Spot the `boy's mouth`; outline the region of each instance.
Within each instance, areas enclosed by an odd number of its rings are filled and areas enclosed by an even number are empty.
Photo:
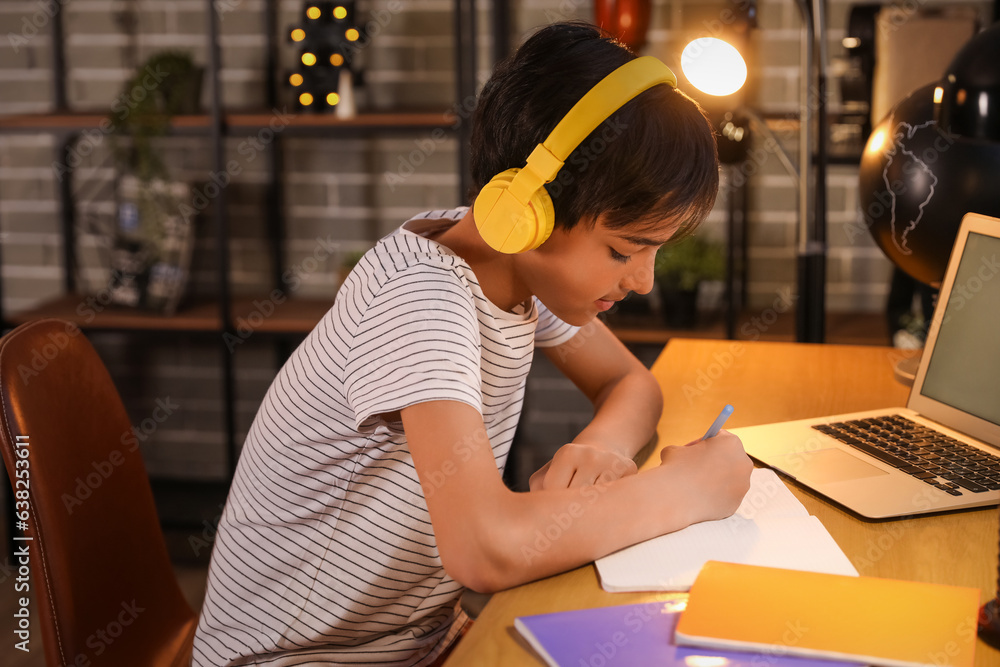
[[[603,312],[608,310],[617,303],[617,301],[604,299],[599,299],[594,302],[599,311]]]

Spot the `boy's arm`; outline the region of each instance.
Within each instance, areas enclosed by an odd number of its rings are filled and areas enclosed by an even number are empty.
[[[664,465],[614,481],[581,487],[514,493],[503,485],[480,413],[465,403],[433,400],[402,409],[401,414],[409,446],[424,493],[444,568],[457,582],[480,592],[493,592],[576,567],[631,544],[701,521],[727,516],[735,510],[749,486],[750,463],[737,437],[727,434],[687,447],[666,447],[663,453]]]
[[[654,377],[643,365],[600,320],[595,318],[568,341],[558,346],[543,349],[547,356],[588,398],[595,407],[594,419],[569,444],[561,448],[549,463],[532,476],[531,488],[559,488],[591,484],[598,480],[614,479],[636,471],[631,459],[652,438],[662,411],[662,393]]]

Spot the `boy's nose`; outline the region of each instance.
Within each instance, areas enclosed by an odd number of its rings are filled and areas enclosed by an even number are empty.
[[[645,262],[636,262],[631,273],[628,274],[623,281],[622,288],[627,291],[631,291],[641,294],[647,294],[652,290],[654,283],[654,267],[655,255],[651,255],[650,259]]]

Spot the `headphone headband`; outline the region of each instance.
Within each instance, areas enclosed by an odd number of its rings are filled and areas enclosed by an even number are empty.
[[[554,157],[563,163],[576,147],[613,113],[639,94],[656,85],[665,83],[676,89],[677,80],[673,72],[662,62],[652,56],[644,56],[630,61],[608,74],[581,98],[555,127],[543,144]]]
[[[497,176],[483,188],[474,205],[474,215],[479,231],[490,246],[502,252],[521,252],[538,246],[549,236],[554,224],[554,215],[551,203],[543,185],[554,180],[565,161],[576,147],[613,113],[639,94],[661,82],[676,88],[676,77],[666,65],[654,57],[644,56],[630,61],[611,72],[586,93],[559,122],[546,139],[531,152],[523,168],[509,170]]]

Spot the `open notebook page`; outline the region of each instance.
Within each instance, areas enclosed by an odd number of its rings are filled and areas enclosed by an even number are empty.
[[[722,520],[702,522],[621,550],[596,561],[602,587],[608,592],[646,591],[687,591],[705,562],[712,560],[857,576],[856,570],[819,520],[809,514],[771,469],[754,469],[751,478],[751,486],[735,515]]]

